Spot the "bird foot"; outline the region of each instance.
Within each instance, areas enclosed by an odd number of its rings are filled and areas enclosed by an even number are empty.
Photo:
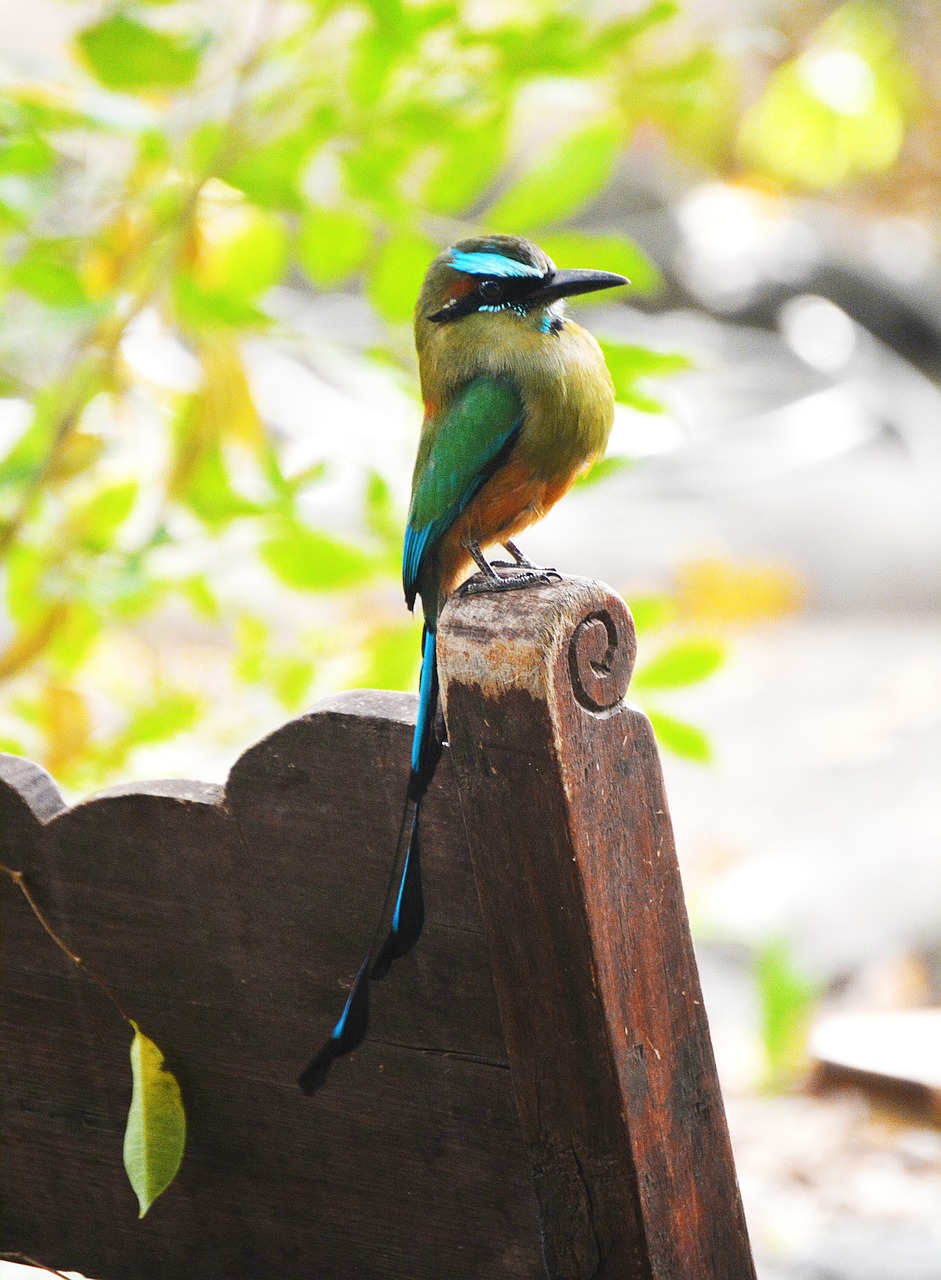
[[[493,568],[502,568],[513,569],[522,568],[528,570],[532,570],[540,574],[552,576],[554,579],[561,580],[562,576],[555,567],[551,567],[539,566],[528,560],[524,561],[512,561],[497,560],[489,562]]]
[[[553,581],[561,581],[561,575],[554,570],[538,570],[504,576],[487,577],[482,574],[475,575],[458,589],[457,594],[462,597],[468,595],[497,593],[525,588],[537,585],[551,585]]]

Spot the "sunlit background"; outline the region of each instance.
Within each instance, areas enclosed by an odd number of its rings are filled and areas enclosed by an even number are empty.
[[[762,1280],[938,1280],[941,1275],[941,320],[941,16],[933,0],[708,0],[566,4],[559,0],[259,0],[255,3],[37,0],[0,9],[0,549],[0,748],[44,763],[72,798],[128,778],[182,775],[220,781],[243,748],[323,694],[351,685],[414,689],[418,638],[398,586],[400,537],[420,416],[409,317],[426,263],[444,244],[482,229],[530,235],[561,265],[623,271],[634,283],[623,299],[576,308],[605,346],[620,400],[609,456],[524,543],[534,559],[611,582],[635,609],[642,653],[633,691],[658,733],[749,1224]]]

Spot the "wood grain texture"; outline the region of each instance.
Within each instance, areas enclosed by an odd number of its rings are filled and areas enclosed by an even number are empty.
[[[406,780],[415,698],[361,691],[328,701],[252,748],[236,763],[226,789],[185,781],[116,788],[68,809],[47,774],[10,756],[0,759],[0,858],[24,872],[38,900],[64,938],[108,983],[165,1054],[181,1085],[189,1121],[187,1152],[177,1181],[141,1223],[122,1166],[122,1135],[130,1097],[129,1030],[104,997],[46,938],[13,886],[4,881],[0,907],[0,1246],[103,1280],[157,1280],[190,1275],[209,1280],[424,1280],[543,1277],[536,1203],[512,1093],[483,930],[452,773],[446,753],[425,805],[425,857],[428,922],[421,944],[374,992],[372,1033],[358,1052],[334,1066],[327,1089],[306,1099],[295,1085],[297,1074],[331,1028],[369,939],[383,897]]]
[[[305,1099],[294,1081],[332,1026],[369,940],[385,890],[407,774],[415,698],[363,691],[330,700],[245,752],[223,788],[183,780],[114,788],[69,809],[46,773],[27,762],[0,756],[0,858],[21,871],[59,933],[107,982],[165,1054],[181,1085],[190,1125],[181,1175],[141,1223],[121,1165],[122,1134],[130,1097],[129,1030],[101,993],[52,946],[11,884],[0,899],[0,1246],[105,1280],[161,1280],[181,1274],[217,1280],[539,1280],[741,1280],[753,1275],[686,919],[655,747],[647,721],[623,702],[634,651],[625,606],[603,588],[575,580],[558,587],[455,602],[446,613],[439,642],[451,740],[422,808],[427,924],[419,945],[374,992],[372,1029],[364,1046],[334,1066],[326,1089]]]
[[[633,626],[622,600],[599,584],[569,578],[564,583],[507,595],[457,598],[445,610],[437,648],[452,760],[460,792],[522,1126],[528,1144],[542,1220],[547,1271],[556,1280],[749,1280],[754,1273],[689,930],[655,742],[647,718],[623,701],[634,655]]]

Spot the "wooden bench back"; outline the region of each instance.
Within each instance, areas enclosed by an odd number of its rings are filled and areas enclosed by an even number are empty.
[[[0,767],[0,858],[20,870],[56,929],[114,990],[179,1078],[188,1115],[187,1153],[177,1180],[141,1222],[121,1164],[122,1136],[129,1102],[128,1029],[104,998],[49,942],[18,895],[3,896],[0,993],[0,1246],[103,1280],[497,1280],[749,1280],[753,1272],[653,739],[647,720],[623,701],[633,657],[633,627],[621,600],[599,584],[569,579],[561,586],[453,602],[445,613],[438,652],[450,740],[422,811],[427,922],[421,942],[374,991],[370,1036],[312,1099],[302,1096],[295,1077],[331,1027],[370,937],[385,890],[404,790],[415,698],[365,690],[330,699],[245,752],[223,788],[179,780],[111,789],[69,809],[38,766],[7,756]]]

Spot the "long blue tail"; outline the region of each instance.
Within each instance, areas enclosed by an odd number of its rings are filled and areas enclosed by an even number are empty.
[[[400,826],[393,872],[378,926],[368,953],[360,967],[343,1010],[329,1038],[301,1075],[298,1082],[304,1093],[311,1094],[323,1084],[333,1060],[355,1050],[365,1037],[368,1027],[369,985],[371,980],[385,977],[392,963],[410,950],[418,940],[424,923],[424,902],[421,874],[419,819],[421,801],[434,773],[442,749],[435,730],[438,695],[435,633],[426,626],[423,632],[418,714],[413,739],[408,789]],[[391,923],[380,947],[379,943],[391,907]]]
[[[421,800],[434,772],[440,753],[440,747],[435,734],[435,720],[438,697],[438,683],[436,663],[436,636],[426,626],[423,633],[422,658],[418,711],[413,740],[408,795],[403,823],[404,828],[411,802],[412,811],[408,842],[389,933],[371,968],[371,977],[377,979],[385,977],[393,961],[408,952],[418,940],[424,923],[424,902],[421,877],[419,836],[419,815]]]

